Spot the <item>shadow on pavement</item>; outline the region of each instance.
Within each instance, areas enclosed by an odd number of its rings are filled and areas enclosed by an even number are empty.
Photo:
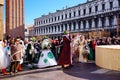
[[[65,70],[64,69],[64,73],[68,74],[68,75],[80,78],[87,80],[120,80],[120,72],[119,71],[115,71],[104,69],[101,68],[96,66],[95,63],[75,63],[73,67],[71,69]]]

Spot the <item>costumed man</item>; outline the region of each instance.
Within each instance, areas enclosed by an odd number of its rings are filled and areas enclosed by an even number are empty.
[[[20,39],[18,38],[16,38],[15,41],[14,40],[10,46],[11,52],[11,63],[10,70],[10,74],[14,74],[12,73],[16,74],[18,71],[18,65],[20,62],[22,58],[22,54],[21,56],[22,52],[22,47],[23,47],[20,43]]]
[[[28,65],[31,69],[32,67],[31,63],[32,65],[32,59],[33,61],[32,57],[33,47],[32,43],[33,43],[31,40],[30,42],[26,42],[26,47],[25,51],[26,55],[26,61],[28,61]]]
[[[49,38],[45,37],[44,38],[42,44],[42,53],[41,51],[40,57],[38,63],[38,68],[42,68],[52,66],[57,65],[57,63],[53,54],[50,49],[51,45],[51,40]]]
[[[2,70],[2,74],[6,75],[7,74],[6,69],[8,67],[10,63],[9,61],[10,61],[9,55],[7,49],[7,48],[3,42],[4,41],[0,41],[0,69]]]
[[[70,67],[72,63],[72,59],[71,55],[72,57],[71,52],[71,45],[70,47],[71,39],[69,33],[70,33],[69,30],[65,30],[67,31],[64,31],[63,40],[63,45],[62,50],[59,57],[58,64],[62,66],[62,68],[70,68]]]

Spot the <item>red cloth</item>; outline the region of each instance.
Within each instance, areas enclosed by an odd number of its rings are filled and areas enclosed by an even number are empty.
[[[6,75],[7,74],[6,69],[2,69],[2,74]]]
[[[22,71],[23,70],[21,64],[18,64],[18,71]]]
[[[71,41],[69,37],[63,36],[63,47],[59,58],[58,63],[60,65],[71,64],[71,52],[70,49],[71,51],[70,44]]]
[[[92,41],[92,49],[95,50],[96,42],[94,41]]]

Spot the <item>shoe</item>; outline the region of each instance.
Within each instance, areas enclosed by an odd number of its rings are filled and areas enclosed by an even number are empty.
[[[74,66],[72,65],[67,66],[70,68],[71,68]]]
[[[2,75],[8,75],[10,73],[5,73]]]
[[[10,72],[10,75],[14,75],[14,73],[12,72]]]
[[[15,73],[18,73],[17,69],[16,71],[15,69]]]

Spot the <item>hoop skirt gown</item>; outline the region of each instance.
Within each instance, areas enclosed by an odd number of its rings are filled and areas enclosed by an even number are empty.
[[[40,55],[38,63],[38,68],[42,68],[52,66],[57,65],[57,63],[53,54],[51,50],[49,50],[51,49],[47,47],[50,47],[50,43],[49,39],[44,39],[42,45],[42,49],[43,49]]]
[[[43,50],[40,56],[38,64],[38,68],[40,68],[52,66],[57,65],[57,63],[53,54],[51,51],[52,50]]]
[[[7,50],[6,47],[4,48],[3,49],[2,42],[0,42],[0,69],[3,69],[8,67],[10,63],[10,58]]]

